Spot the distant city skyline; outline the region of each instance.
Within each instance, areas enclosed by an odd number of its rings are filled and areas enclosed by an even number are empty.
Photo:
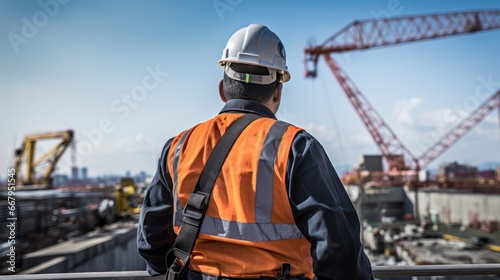
[[[84,171],[86,167],[79,168],[75,166],[72,170],[71,174],[61,173],[54,173],[52,177],[53,181],[52,183],[54,187],[66,186],[89,185],[87,184],[96,185],[102,184],[107,185],[115,185],[120,183],[123,178],[132,178],[135,184],[142,185],[148,184],[151,179],[153,175],[144,171],[135,172],[127,171],[122,174],[96,174],[92,176],[84,176]]]

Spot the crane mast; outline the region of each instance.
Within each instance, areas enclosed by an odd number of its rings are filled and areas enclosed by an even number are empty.
[[[324,58],[342,87],[348,98],[379,148],[380,152],[388,162],[390,171],[397,170],[408,170],[409,168],[405,162],[404,155],[408,158],[406,162],[412,162],[416,161],[416,157],[411,152],[396,135],[357,87],[354,83],[333,59],[330,55],[324,54]]]

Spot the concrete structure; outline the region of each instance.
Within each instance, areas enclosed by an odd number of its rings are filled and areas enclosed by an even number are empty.
[[[413,214],[413,206],[406,193],[402,187],[381,187],[367,188],[365,185],[365,189],[363,189],[355,200],[355,204],[360,221],[375,222],[384,222],[384,220],[403,220],[406,214]]]
[[[381,155],[362,155],[357,166],[358,170],[363,171],[378,172],[382,172],[383,170],[383,166],[382,159]]]
[[[146,265],[144,260],[137,254],[136,239],[137,226],[133,223],[128,223],[116,223],[102,230],[89,233],[38,251],[33,252],[24,256],[22,274],[57,273],[79,272],[116,271],[145,270]]]
[[[500,253],[484,248],[470,248],[470,245],[465,242],[457,241],[452,241],[439,238],[421,238],[423,239],[411,240],[402,240],[397,242],[396,251],[398,257],[404,260],[411,265],[425,265],[456,264],[475,263],[475,264],[500,263]]]
[[[473,166],[464,165],[454,162],[441,166],[439,169],[438,181],[443,182],[475,182],[477,176],[478,171],[477,167]]]
[[[447,191],[424,191],[420,190],[418,194],[419,204],[419,211],[420,217],[426,217],[431,218],[431,215],[438,215],[440,223],[449,224],[460,224],[476,228],[480,228],[482,223],[496,223],[500,222],[500,194],[482,194],[449,190]],[[414,192],[406,189],[407,196],[414,204]]]

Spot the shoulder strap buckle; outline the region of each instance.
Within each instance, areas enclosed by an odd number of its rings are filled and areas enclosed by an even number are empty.
[[[183,214],[185,218],[189,218],[185,221],[191,225],[198,226],[201,222],[203,217],[204,211],[208,205],[208,201],[209,195],[205,193],[199,192],[193,192],[189,197],[187,202],[183,210]]]

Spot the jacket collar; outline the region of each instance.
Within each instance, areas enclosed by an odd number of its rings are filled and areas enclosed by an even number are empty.
[[[264,105],[258,102],[250,100],[240,99],[233,99],[226,102],[226,103],[222,109],[219,114],[231,112],[237,112],[252,113],[271,118],[276,119],[276,117],[270,109]]]

